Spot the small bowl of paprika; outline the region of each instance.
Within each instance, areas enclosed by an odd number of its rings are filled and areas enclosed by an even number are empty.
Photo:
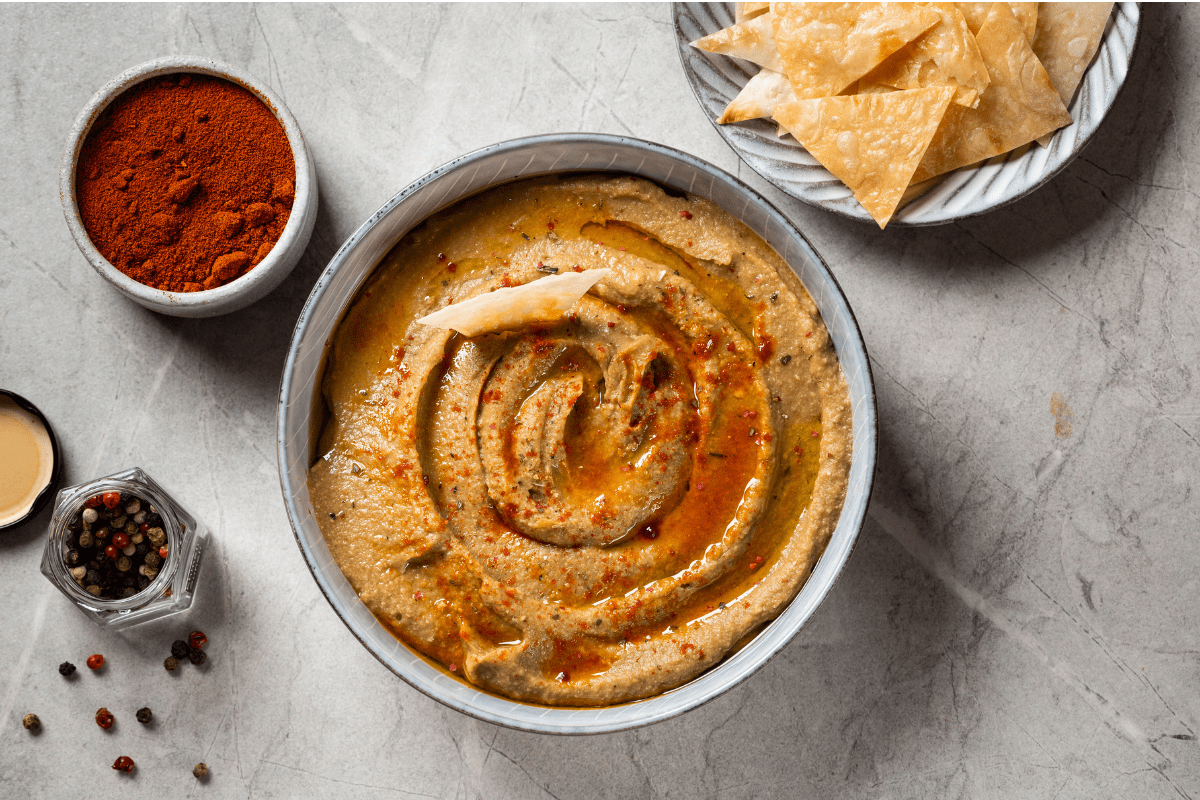
[[[244,308],[272,291],[293,269],[307,246],[317,215],[316,169],[296,119],[274,92],[251,75],[231,65],[198,56],[162,57],[129,69],[105,85],[85,106],[71,129],[60,172],[60,194],[66,220],[77,245],[93,268],[127,297],[146,308],[169,315],[188,317],[215,316]]]

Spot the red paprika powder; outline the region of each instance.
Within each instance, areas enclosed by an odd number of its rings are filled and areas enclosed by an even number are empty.
[[[76,170],[76,194],[82,222],[98,251],[119,270],[143,284],[168,291],[189,292],[214,288],[240,277],[265,258],[286,227],[295,193],[295,161],[282,126],[263,101],[244,88],[226,80],[205,75],[180,73],[149,79],[118,96],[96,120],[81,149]]]

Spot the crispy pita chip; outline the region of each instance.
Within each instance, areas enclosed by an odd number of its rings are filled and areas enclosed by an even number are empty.
[[[483,333],[518,329],[529,323],[556,320],[566,315],[572,306],[598,282],[610,273],[609,268],[596,268],[579,273],[571,272],[543,277],[519,286],[499,289],[473,297],[459,304],[448,305],[416,321],[421,324],[439,328],[455,330],[467,337],[476,336]]]
[[[737,2],[736,7],[735,22],[740,23],[761,15],[765,13],[769,10],[769,2]]]
[[[970,109],[956,105],[947,112],[912,181],[917,182],[1007,152],[1072,121],[1043,67],[1034,54],[1008,4],[999,2],[993,5],[976,38],[991,78],[991,84],[981,97],[978,108]]]
[[[784,65],[777,50],[773,34],[772,14],[763,14],[692,42],[692,46],[705,51],[748,60],[764,68],[779,72],[784,72]]]
[[[779,103],[796,99],[790,83],[784,74],[763,68],[759,73],[749,80],[739,94],[729,104],[717,122],[723,124],[773,116],[774,109]]]
[[[776,107],[776,117],[816,159],[852,190],[856,198],[883,229],[888,223],[955,94],[954,87],[943,86],[878,94],[830,97],[793,101]]]
[[[1098,48],[1112,10],[1113,3],[1085,3],[1045,3],[1039,15],[1032,48],[1049,74],[1050,79],[1065,105],[1069,105],[1084,74]]]
[[[941,18],[934,10],[912,3],[773,3],[770,14],[765,17],[773,22],[775,43],[784,66],[779,70],[788,75],[798,99],[803,99],[836,95],[896,51],[936,24]]]
[[[940,16],[940,21],[929,30],[885,60],[867,76],[871,81],[900,89],[912,89],[933,86],[949,85],[956,88],[954,101],[962,106],[975,107],[979,96],[991,81],[973,35],[960,11],[950,2],[927,4]]]
[[[1035,31],[1039,13],[1039,2],[1010,2],[1010,8],[1025,32],[1026,38],[1031,44],[1034,40]],[[957,7],[964,16],[972,34],[976,34],[985,22],[992,3],[988,2],[976,2],[974,3],[955,3]]]

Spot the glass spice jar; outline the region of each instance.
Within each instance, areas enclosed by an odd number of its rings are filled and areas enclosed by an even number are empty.
[[[48,540],[42,557],[41,572],[88,617],[101,626],[118,629],[181,612],[191,606],[209,530],[158,484],[138,467],[63,489],[57,495],[51,520]],[[119,599],[105,599],[91,595],[73,578],[65,561],[70,533],[68,526],[90,497],[113,491],[121,493],[123,503],[127,496],[139,497],[161,517],[161,525],[167,536],[167,555],[148,586],[130,597]]]

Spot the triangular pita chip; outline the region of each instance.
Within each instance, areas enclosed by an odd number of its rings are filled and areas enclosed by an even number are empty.
[[[1012,2],[1008,4],[1024,31],[1027,39],[1031,44],[1034,40],[1035,31],[1039,13],[1039,2]],[[985,22],[992,3],[988,2],[974,2],[972,3],[959,3],[955,4],[964,17],[972,34],[976,34]]]
[[[990,75],[991,83],[974,110],[955,105],[946,114],[931,144],[913,178],[916,182],[1007,152],[1071,122],[1070,117],[1044,69],[1031,49],[1018,22],[1007,3],[994,3],[976,38]]]
[[[573,305],[597,283],[610,273],[606,267],[543,277],[519,286],[499,289],[473,297],[461,303],[446,306],[418,320],[421,324],[444,329],[453,329],[466,336],[470,337],[489,332],[516,329],[532,322],[552,321],[565,315]]]
[[[937,23],[941,17],[931,9],[912,3],[773,3],[768,19],[774,23],[774,40],[783,63],[781,71],[788,75],[797,97],[803,99],[836,95],[896,51]]]
[[[1065,105],[1069,105],[1088,65],[1096,53],[1111,13],[1112,3],[1086,3],[1045,3],[1039,15],[1032,48],[1045,68],[1051,81]]]
[[[763,68],[757,75],[750,79],[737,96],[729,104],[717,122],[723,124],[773,116],[773,109],[780,103],[796,99],[790,83],[784,74]]]
[[[954,95],[953,87],[944,86],[878,94],[841,96],[802,100],[782,104],[776,108],[776,117],[816,159],[851,189],[858,200],[883,229],[891,218]]]
[[[764,14],[716,32],[691,43],[695,47],[705,51],[748,60],[764,68],[779,72],[784,72],[783,63],[776,47],[770,14]]]
[[[767,12],[769,8],[769,2],[736,2],[736,9],[735,22],[740,23],[758,16]]]
[[[974,37],[961,13],[953,3],[928,3],[928,8],[938,13],[941,20],[929,30],[885,60],[867,76],[871,81],[900,89],[910,89],[946,85],[957,88],[954,101],[963,106],[974,107],[990,80]]]

